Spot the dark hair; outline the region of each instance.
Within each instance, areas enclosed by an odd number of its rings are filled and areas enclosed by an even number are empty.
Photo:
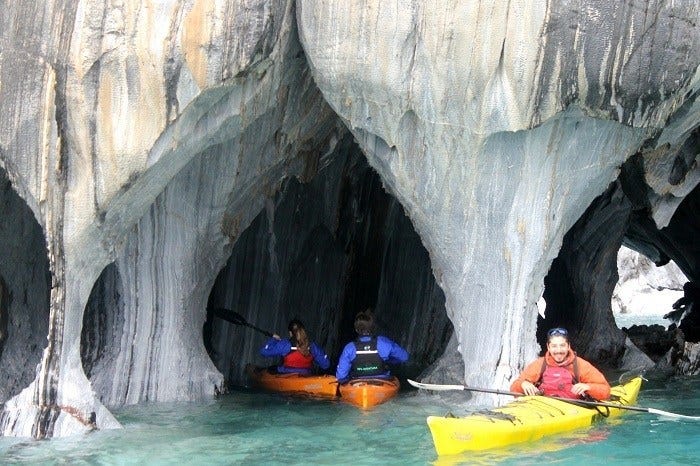
[[[559,337],[564,337],[567,342],[569,341],[569,336],[568,332],[565,328],[561,327],[551,328],[547,333],[547,342],[549,343],[550,340],[554,337],[561,336]]]
[[[303,324],[299,319],[295,318],[289,322],[288,327],[289,332],[293,332],[295,328],[298,328],[305,329],[304,325]]]
[[[355,316],[354,327],[355,331],[360,335],[370,335],[374,333],[374,319],[371,311],[372,310],[368,309],[360,312]]]
[[[304,326],[300,320],[295,318],[289,322],[288,329],[291,334],[291,340],[294,346],[296,346],[298,351],[307,357],[310,353],[310,344],[309,339]]]

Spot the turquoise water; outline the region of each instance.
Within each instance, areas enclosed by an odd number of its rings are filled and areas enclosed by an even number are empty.
[[[393,400],[366,413],[343,403],[293,399],[267,394],[238,391],[206,403],[175,403],[132,406],[115,412],[124,428],[68,438],[39,441],[0,438],[0,464],[76,464],[80,465],[181,464],[247,464],[254,465],[327,464],[380,465],[467,464],[589,464],[602,461],[609,465],[654,464],[675,465],[698,464],[700,449],[700,421],[675,421],[644,413],[631,412],[617,420],[563,436],[505,450],[437,458],[424,417],[469,409],[455,406],[464,392],[455,392],[438,396],[407,390]],[[700,415],[700,378],[694,377],[646,384],[636,404],[683,414]]]
[[[673,322],[663,318],[663,314],[633,315],[635,314],[613,314],[618,328],[622,328],[624,327],[628,328],[634,325],[660,325],[666,328]]]

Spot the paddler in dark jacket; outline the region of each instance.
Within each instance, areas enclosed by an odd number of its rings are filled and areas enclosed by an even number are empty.
[[[356,340],[347,344],[344,348],[339,359],[336,372],[336,377],[340,383],[345,383],[351,379],[362,378],[387,378],[392,377],[387,364],[396,364],[406,362],[409,356],[406,350],[387,337],[374,335],[374,320],[370,309],[357,314],[354,324],[354,328],[358,336]]]
[[[282,364],[276,367],[278,373],[295,373],[308,374],[312,372],[313,365],[314,361],[323,371],[330,367],[330,360],[327,354],[314,342],[310,342],[305,329],[301,321],[297,319],[293,319],[289,324],[288,329],[290,338],[286,339],[282,339],[279,335],[275,334],[267,341],[264,347],[260,349],[260,354],[265,357],[283,357]]]
[[[604,400],[610,397],[610,386],[603,374],[590,363],[576,355],[570,347],[567,330],[563,328],[550,329],[547,335],[547,353],[528,365],[516,380],[511,385],[510,391],[532,395],[541,394],[573,399],[579,399],[587,395],[597,400]]]

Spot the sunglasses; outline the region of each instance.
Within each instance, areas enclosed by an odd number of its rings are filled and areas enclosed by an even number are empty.
[[[548,337],[555,336],[568,336],[568,331],[564,328],[559,327],[551,329],[547,332]]]

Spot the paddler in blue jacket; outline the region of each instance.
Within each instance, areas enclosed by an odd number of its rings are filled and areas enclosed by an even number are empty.
[[[266,342],[265,346],[261,348],[260,354],[265,357],[283,357],[282,363],[276,369],[278,373],[292,373],[311,374],[314,362],[323,370],[330,368],[330,359],[323,349],[314,342],[309,341],[306,331],[301,321],[297,319],[293,319],[288,325],[289,335],[289,339],[282,339],[279,335],[275,334]]]
[[[361,378],[390,378],[391,374],[387,365],[407,362],[409,356],[406,350],[387,337],[374,335],[374,321],[371,311],[368,309],[357,314],[354,324],[354,329],[358,335],[357,339],[347,344],[344,348],[339,359],[336,372],[336,377],[340,383],[345,383],[352,379]]]

